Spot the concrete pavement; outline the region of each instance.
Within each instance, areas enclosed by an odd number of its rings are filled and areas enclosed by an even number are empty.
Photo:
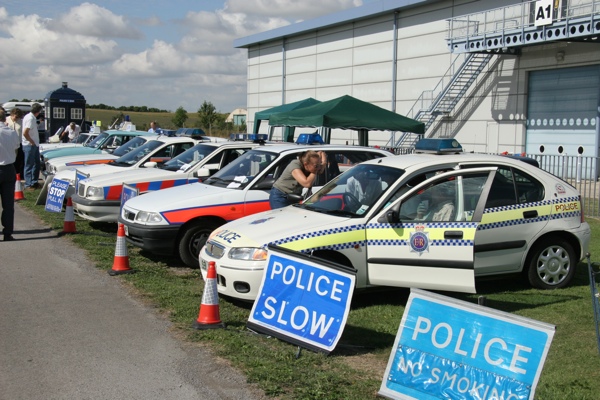
[[[0,400],[31,399],[145,399],[262,399],[262,395],[246,384],[246,377],[214,358],[206,349],[176,340],[169,330],[170,322],[128,294],[128,290],[119,283],[119,279],[95,268],[81,250],[43,224],[39,219],[16,204],[14,242],[0,242]]]

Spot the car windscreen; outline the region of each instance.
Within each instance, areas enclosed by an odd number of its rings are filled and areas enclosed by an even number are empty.
[[[89,138],[90,135],[88,134],[82,133],[76,138],[75,143],[81,144],[86,142]]]
[[[350,217],[359,217],[371,210],[382,197],[386,196],[389,190],[404,173],[403,169],[367,164],[359,164],[334,179],[301,204],[297,206],[308,210]]]
[[[86,147],[97,148],[108,138],[109,134],[104,132],[102,133],[101,133],[93,140],[92,141],[85,144]]]
[[[181,170],[185,172],[214,152],[216,148],[214,146],[210,146],[203,144],[199,144],[194,146],[172,159],[168,161],[162,166],[160,168],[172,171],[176,171]]]
[[[210,185],[235,189],[243,189],[258,175],[273,163],[278,158],[279,154],[262,150],[252,150],[242,155],[209,178],[204,183]]]
[[[114,150],[112,154],[118,157],[120,157],[141,146],[147,142],[144,138],[140,137],[134,137],[134,138],[128,141]]]
[[[121,157],[111,162],[111,165],[122,166],[126,167],[134,165],[145,157],[159,147],[165,143],[155,140],[151,140],[133,150]]]

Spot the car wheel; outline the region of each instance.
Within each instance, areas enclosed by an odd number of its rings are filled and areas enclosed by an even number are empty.
[[[192,268],[199,268],[199,259],[198,259],[201,248],[203,247],[212,231],[218,227],[216,225],[203,221],[196,221],[188,226],[181,237],[178,246],[178,251],[183,262],[188,266]]]
[[[577,262],[575,256],[572,246],[566,241],[558,237],[549,237],[535,245],[530,254],[528,269],[528,278],[531,285],[536,288],[545,289],[551,289],[562,288],[568,285],[574,276]]]

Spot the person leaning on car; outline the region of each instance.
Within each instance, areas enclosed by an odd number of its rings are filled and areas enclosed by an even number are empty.
[[[281,208],[298,202],[293,198],[300,196],[303,188],[311,189],[317,175],[323,172],[327,164],[327,157],[325,152],[321,151],[318,152],[311,150],[304,152],[296,159],[292,160],[274,184],[270,193],[269,202],[272,209]]]
[[[0,220],[3,227],[3,231],[4,241],[10,241],[15,239],[12,236],[14,228],[14,202],[16,175],[14,164],[19,146],[19,138],[17,132],[6,125],[6,115],[4,111],[0,111],[0,194],[2,209]]]

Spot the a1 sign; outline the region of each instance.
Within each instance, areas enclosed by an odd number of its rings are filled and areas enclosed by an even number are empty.
[[[540,0],[535,2],[535,26],[541,26],[548,25],[552,23],[553,6],[553,0]]]
[[[326,260],[311,257],[276,246],[268,245],[269,255],[258,296],[254,303],[247,325],[252,330],[270,335],[308,349],[319,352],[328,353],[334,349],[343,331],[349,311],[355,284],[355,270]]]

